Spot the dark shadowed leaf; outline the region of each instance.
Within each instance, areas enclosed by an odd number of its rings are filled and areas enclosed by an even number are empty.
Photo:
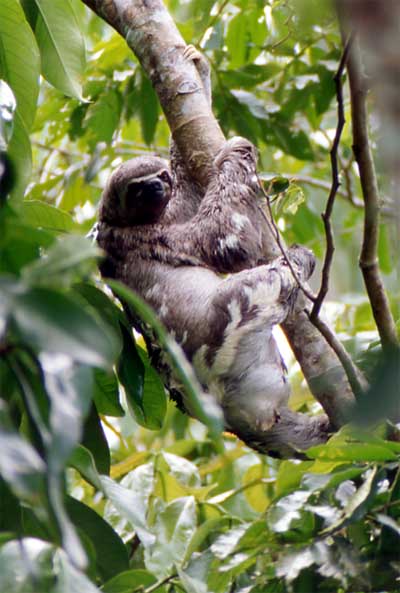
[[[109,579],[120,572],[127,570],[129,566],[127,549],[120,538],[108,523],[96,512],[86,505],[71,497],[67,498],[66,506],[68,513],[76,527],[84,532],[86,536],[90,538],[96,552],[96,567],[103,580]]]
[[[147,76],[142,71],[141,76],[141,81],[139,95],[139,109],[142,132],[146,144],[151,144],[153,141],[159,117],[159,104],[157,96]]]
[[[110,453],[108,443],[104,433],[100,418],[93,404],[90,413],[85,423],[82,443],[91,453],[95,461],[97,471],[102,474],[109,475],[110,465]]]
[[[119,389],[117,377],[113,372],[108,372],[101,369],[94,369],[94,389],[93,396],[96,407],[99,413],[106,415],[120,417],[124,416],[125,412],[120,403],[119,396]]]
[[[142,425],[147,426],[147,420],[143,404],[144,372],[144,367],[137,351],[135,342],[131,331],[121,324],[120,327],[123,339],[123,347],[117,365],[117,371],[118,377],[124,387],[126,393],[128,405],[131,412],[137,421]]]

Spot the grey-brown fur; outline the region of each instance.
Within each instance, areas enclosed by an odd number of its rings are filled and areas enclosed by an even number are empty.
[[[289,389],[279,352],[272,334],[272,328],[286,318],[298,290],[297,284],[283,257],[267,265],[262,258],[264,217],[259,213],[260,203],[256,173],[256,154],[254,148],[247,140],[236,138],[227,142],[216,158],[209,186],[196,214],[188,222],[177,224],[163,223],[163,212],[159,223],[142,225],[116,226],[108,224],[101,214],[106,211],[109,195],[114,200],[119,187],[143,176],[142,162],[133,160],[122,166],[111,179],[104,193],[101,205],[98,242],[110,257],[102,272],[124,282],[142,296],[156,311],[167,328],[182,346],[203,386],[218,399],[224,411],[227,427],[260,450],[282,454],[320,442],[326,437],[327,419],[310,419],[300,414],[298,425],[302,429],[292,430],[297,416],[286,409]],[[300,247],[294,247],[289,250],[290,259],[300,278],[307,279],[312,271],[315,261],[310,251]],[[214,270],[236,272],[226,279],[221,278]]]
[[[103,275],[119,279],[141,295],[157,312],[166,327],[181,345],[204,388],[217,398],[223,409],[227,428],[259,451],[284,456],[327,439],[328,422],[325,416],[313,418],[291,412],[287,407],[289,389],[282,360],[272,333],[273,326],[282,322],[290,310],[299,288],[283,256],[269,263],[264,258],[267,220],[260,210],[265,206],[256,172],[256,151],[252,144],[243,138],[234,138],[227,142],[216,156],[206,193],[192,183],[176,147],[171,148],[171,173],[165,162],[155,157],[128,160],[112,175],[104,191],[100,207],[98,242],[108,255],[101,268]],[[152,212],[152,192],[149,193],[149,208],[144,216],[135,205],[135,190],[144,178],[161,180],[163,175],[165,193]],[[314,266],[313,254],[304,248],[293,247],[289,251],[290,261],[302,280],[308,279]],[[220,272],[234,273],[228,278],[219,277]]]

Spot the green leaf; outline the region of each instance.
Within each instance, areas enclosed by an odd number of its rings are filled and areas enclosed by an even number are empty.
[[[379,261],[379,265],[382,271],[386,274],[390,274],[392,270],[391,251],[390,239],[387,226],[385,225],[380,225],[379,230],[378,251]]]
[[[316,446],[307,450],[307,455],[311,458],[324,460],[357,462],[358,461],[364,462],[385,461],[393,461],[397,459],[396,454],[390,449],[378,444],[351,443],[347,444],[329,444]]]
[[[114,88],[109,88],[104,91],[96,101],[88,108],[86,119],[87,126],[90,131],[90,136],[94,143],[103,142],[110,143],[117,128],[119,123],[122,107],[122,102],[120,94]]]
[[[137,351],[141,359],[144,366],[144,375],[143,398],[142,402],[143,410],[147,423],[147,428],[158,430],[162,428],[167,408],[167,398],[164,386],[157,372],[151,365],[146,352],[137,346]]]
[[[5,204],[0,211],[0,248],[1,252],[0,263],[0,271],[4,273],[19,275],[21,268],[28,264],[39,257],[42,248],[47,248],[54,240],[53,236],[46,231],[35,229],[21,223],[20,219],[14,211],[10,209],[9,205]],[[15,249],[15,245],[18,245],[18,250]]]
[[[94,369],[94,391],[93,396],[96,407],[99,413],[110,416],[122,417],[126,414],[120,403],[119,396],[119,387],[116,375],[112,372],[107,372],[101,369]]]
[[[9,593],[58,593],[99,593],[99,589],[93,585],[86,575],[75,567],[62,550],[58,549],[47,543],[35,538],[25,538],[9,542],[0,548],[0,590]]]
[[[34,36],[26,20],[20,4],[17,0],[2,0],[0,4],[0,78],[6,80],[12,89],[17,101],[17,112],[26,131],[30,130],[34,119],[39,89],[40,61],[39,53]]]
[[[78,471],[85,480],[92,485],[95,489],[100,490],[102,489],[99,473],[98,473],[93,455],[87,448],[82,445],[78,445],[73,452],[68,461],[68,465],[69,465]]]
[[[144,141],[149,145],[154,141],[154,137],[159,117],[159,111],[160,111],[158,98],[154,90],[150,81],[142,70],[141,77],[141,81],[139,95],[139,110],[142,133]]]
[[[236,527],[219,536],[213,544],[212,543],[211,549],[214,555],[220,559],[224,559],[231,555],[234,550],[241,539],[247,530],[249,526],[249,524],[244,523]]]
[[[41,357],[42,367],[44,371],[46,389],[50,400],[50,415],[49,422],[51,433],[51,440],[47,457],[51,472],[62,471],[73,450],[81,438],[83,425],[90,408],[92,392],[92,369],[81,365],[74,365],[68,360],[64,361],[57,355],[47,354]]]
[[[120,324],[120,328],[123,339],[123,348],[117,364],[117,371],[118,377],[125,389],[127,398],[128,407],[138,423],[147,427],[147,421],[146,414],[143,405],[144,369],[143,364],[137,352],[136,345],[131,332],[124,325]]]
[[[113,299],[108,296],[104,291],[90,283],[85,283],[81,282],[74,285],[74,290],[80,295],[91,305],[107,324],[111,326],[115,330],[120,332],[120,322],[128,328],[129,324],[121,308],[117,306]]]
[[[68,285],[71,279],[77,275],[78,271],[85,272],[89,271],[95,264],[95,258],[99,256],[100,252],[96,245],[86,238],[80,235],[67,235],[59,238],[42,256],[42,257],[23,270],[23,277],[30,283],[35,284],[56,282],[58,286],[63,285]]]
[[[190,541],[196,529],[196,505],[194,497],[189,496],[177,499],[165,506],[159,501],[159,508],[156,514],[155,521],[151,528],[155,536],[153,543],[145,547],[145,564],[147,569],[159,578],[167,577],[175,565],[182,566],[183,560]]]
[[[0,509],[0,534],[7,532],[14,535],[17,534],[22,533],[22,516],[20,503],[17,497],[12,492],[4,480],[0,477],[0,498],[1,502]],[[0,547],[3,543],[5,542],[0,542]],[[10,539],[14,538],[10,535]]]
[[[250,62],[259,54],[267,33],[265,22],[261,11],[252,10],[239,11],[230,21],[225,39],[230,55],[230,67],[233,69],[243,66],[247,61]]]
[[[82,99],[81,77],[85,66],[85,50],[84,41],[73,9],[69,0],[34,0],[38,10],[35,31],[36,38],[40,49],[42,65],[42,75],[56,88],[66,95]]]
[[[25,200],[21,206],[21,210],[22,220],[28,224],[35,227],[67,232],[73,230],[75,226],[75,224],[70,214],[42,201],[36,200]]]
[[[108,523],[96,512],[86,505],[71,497],[67,497],[66,507],[69,515],[76,527],[83,531],[93,544],[96,554],[96,564],[98,572],[103,580],[109,579],[115,575],[129,568],[129,561],[127,549],[120,538]]]
[[[287,178],[283,177],[274,177],[270,182],[269,181],[270,185],[269,194],[274,195],[279,194],[284,192],[289,188],[290,182]]]
[[[25,342],[42,351],[53,352],[70,356],[72,360],[94,366],[110,368],[117,354],[117,346],[114,336],[99,324],[98,320],[84,310],[68,295],[52,289],[40,288],[26,288],[22,286],[15,285],[7,288],[6,299],[10,308],[10,313],[20,336]]]
[[[342,516],[339,521],[336,521],[322,532],[324,535],[341,529],[348,523],[355,520],[358,520],[364,516],[368,509],[369,501],[372,500],[376,492],[378,485],[378,468],[373,466],[367,473],[363,483],[349,499],[343,511]]]
[[[277,533],[283,533],[293,529],[299,529],[304,513],[304,508],[312,493],[304,490],[298,490],[282,498],[268,510],[268,524],[273,531]]]
[[[156,583],[156,578],[148,571],[141,569],[135,569],[120,573],[102,586],[102,593],[132,593],[135,589],[142,590]],[[165,593],[166,588],[162,586],[156,588],[157,593]]]
[[[31,445],[25,439],[24,440],[12,426],[8,411],[4,402],[0,399],[0,448],[2,452],[0,459],[0,473],[16,496],[32,504],[41,506],[45,504],[46,492],[45,475],[46,477],[46,467],[42,459]]]
[[[15,168],[16,174],[16,179],[10,194],[11,199],[18,201],[22,199],[26,187],[31,177],[32,165],[32,154],[30,141],[28,131],[17,109],[14,124],[14,130],[8,148],[8,155]]]
[[[88,449],[94,458],[97,471],[101,474],[108,475],[110,470],[110,453],[108,443],[104,433],[100,418],[94,405],[93,404],[90,413],[85,423],[82,444],[86,449]]]
[[[155,541],[155,537],[148,526],[146,520],[150,496],[152,494],[154,485],[154,470],[152,464],[145,464],[137,468],[128,474],[119,484],[107,477],[103,476],[101,478],[102,487],[109,502],[111,503],[106,510],[106,518],[113,524],[113,519],[116,515],[115,510],[109,507],[112,506],[118,511],[117,518],[119,525],[121,522],[121,516],[129,522],[133,527],[144,547],[152,545]]]

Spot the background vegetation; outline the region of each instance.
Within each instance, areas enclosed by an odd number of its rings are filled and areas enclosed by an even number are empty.
[[[95,208],[108,175],[121,160],[150,151],[168,155],[169,132],[152,87],[123,40],[77,0],[2,0],[0,4],[0,374],[0,592],[115,593],[150,592],[225,593],[376,591],[397,591],[400,501],[399,443],[387,440],[384,428],[345,427],[325,445],[311,450],[307,461],[278,461],[256,454],[230,435],[219,437],[218,415],[205,408],[203,425],[185,417],[167,400],[161,381],[149,365],[141,338],[135,342],[124,317],[97,275],[98,250],[85,236],[95,222]],[[308,245],[321,260],[326,246],[321,216],[331,184],[329,152],[337,121],[334,79],[342,53],[337,21],[328,1],[171,0],[167,5],[186,40],[201,47],[212,65],[214,111],[225,134],[245,135],[260,148],[260,170],[272,194],[275,218],[287,242]],[[372,386],[359,413],[363,420],[376,420],[394,407],[399,377],[396,355],[381,360],[379,340],[357,263],[363,227],[361,189],[351,149],[351,125],[346,123],[339,151],[341,183],[333,217],[336,251],[326,312],[347,349],[369,374]],[[373,142],[383,200],[378,256],[396,320],[400,317],[396,271],[399,256],[388,176],[380,156],[379,117],[370,117]],[[295,409],[316,410],[294,359],[287,355]],[[350,123],[347,90],[344,109]],[[134,300],[142,315],[152,315]]]

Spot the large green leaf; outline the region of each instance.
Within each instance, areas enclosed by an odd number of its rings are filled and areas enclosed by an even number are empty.
[[[16,174],[15,182],[10,193],[11,198],[20,201],[22,198],[27,185],[30,179],[32,168],[32,153],[28,130],[18,110],[15,117],[13,133],[8,148],[8,154],[15,168]]]
[[[69,295],[57,290],[44,288],[30,288],[18,284],[2,281],[3,297],[6,314],[13,322],[20,337],[28,344],[41,351],[51,352],[68,355],[72,360],[86,364],[108,368],[112,366],[118,352],[118,345],[113,334],[101,325],[99,321],[86,311]]]
[[[93,396],[96,407],[99,413],[104,415],[121,417],[125,415],[124,409],[122,407],[119,400],[119,387],[116,375],[111,371],[105,371],[102,369],[94,369],[94,392]]]
[[[34,119],[39,89],[40,61],[39,53],[34,36],[26,20],[20,4],[17,0],[2,0],[0,4],[0,77],[6,80],[14,92],[17,102],[17,111],[26,130],[29,131]]]
[[[22,219],[27,223],[36,227],[59,231],[71,231],[75,225],[73,219],[68,213],[42,201],[38,200],[25,200],[21,206]]]
[[[0,399],[0,447],[1,451],[0,460],[0,473],[16,496],[37,506],[45,505],[46,491],[45,481],[46,467],[42,459],[33,447],[24,439],[23,439],[13,427],[5,404]]]
[[[124,477],[120,485],[107,477],[101,476],[103,490],[109,502],[106,512],[106,518],[112,523],[116,514],[115,509],[118,511],[118,523],[121,528],[121,516],[131,524],[140,539],[141,543],[146,547],[155,543],[155,537],[148,526],[146,519],[150,497],[153,491],[154,481],[154,470],[152,464],[146,464],[137,468]]]
[[[108,579],[129,568],[129,562],[127,549],[118,535],[106,521],[96,512],[86,505],[71,497],[68,497],[66,505],[69,514],[76,527],[83,531],[87,537],[91,540],[96,553],[96,564],[99,573],[103,579]]]
[[[80,235],[67,235],[61,237],[44,253],[42,257],[23,270],[24,277],[29,283],[40,284],[46,284],[55,283],[59,286],[64,285],[68,286],[72,279],[75,278],[78,272],[87,272],[95,266],[95,258],[98,257],[100,252],[96,245],[86,238]]]
[[[46,79],[64,94],[78,98],[82,98],[81,79],[85,64],[85,50],[84,41],[76,17],[69,0],[32,0],[37,4],[38,12],[35,29],[36,38],[40,49],[42,64],[42,73]]]
[[[8,542],[0,550],[0,590],[9,593],[58,593],[99,593],[99,589],[93,585],[86,575],[75,567],[62,550],[55,548],[47,543],[35,538],[24,538],[22,539]]]
[[[160,578],[166,577],[172,570],[175,565],[181,566],[184,560],[186,552],[197,525],[196,510],[196,503],[194,497],[190,496],[177,499],[165,506],[161,500],[156,501],[159,505],[154,523],[151,527],[152,531],[155,535],[154,541],[149,546],[145,547],[145,562],[147,569]]]
[[[138,354],[132,332],[121,324],[120,327],[123,340],[123,344],[122,351],[119,358],[117,366],[117,371],[118,377],[124,388],[126,393],[128,406],[135,419],[142,425],[147,426],[147,419],[143,404],[144,368],[143,364]]]

